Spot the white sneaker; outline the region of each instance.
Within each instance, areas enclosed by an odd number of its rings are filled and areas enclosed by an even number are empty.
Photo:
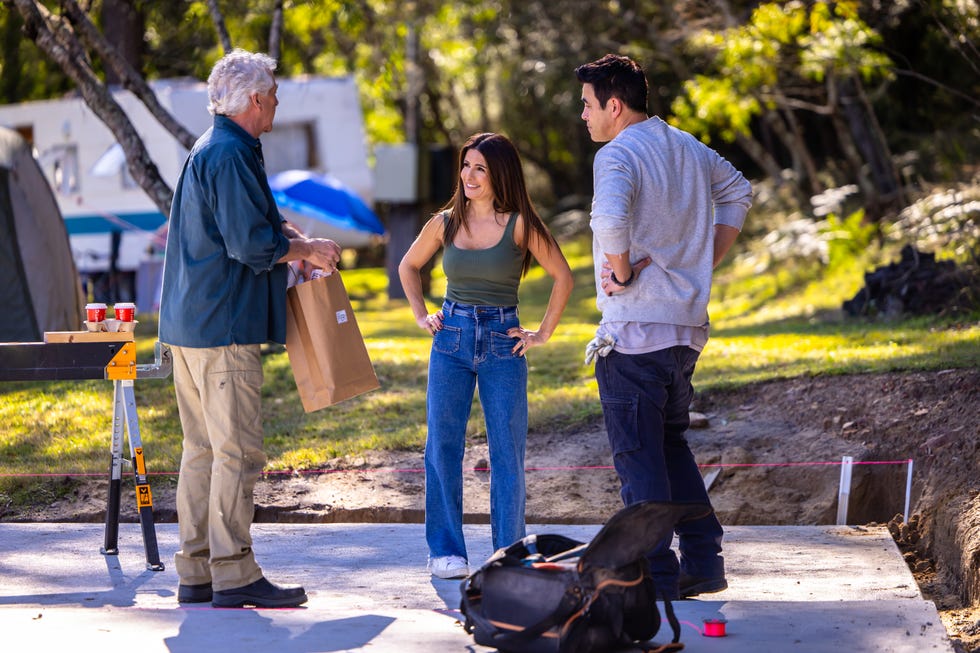
[[[468,563],[466,559],[459,556],[442,556],[444,557],[429,558],[427,567],[433,576],[444,579],[453,579],[464,578],[469,575]]]

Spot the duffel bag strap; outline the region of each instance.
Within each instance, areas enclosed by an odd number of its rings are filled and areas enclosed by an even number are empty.
[[[665,598],[663,600],[666,617],[672,631],[673,637],[670,643],[661,645],[651,642],[636,644],[634,645],[647,653],[665,653],[682,650],[685,646],[679,642],[681,633],[681,626],[677,617],[671,601]],[[642,582],[644,576],[642,572],[640,577],[633,581],[607,580],[600,583],[591,599],[597,597],[606,586],[613,585],[624,587],[634,586]],[[653,610],[658,611],[656,602],[653,602]]]
[[[664,599],[664,607],[668,622],[670,624],[673,634],[672,644],[679,642],[681,631],[680,625],[671,602],[669,599]]]
[[[460,585],[461,593],[461,598],[460,609],[465,618],[463,626],[466,633],[472,634],[475,629],[475,624],[473,616],[475,607],[473,603],[473,595],[480,596],[478,592],[471,589],[471,581],[473,577],[471,576],[462,581]]]
[[[677,651],[681,651],[684,647],[683,643],[679,642],[680,636],[680,624],[677,618],[670,599],[664,599],[665,612],[673,633],[673,638],[670,643],[660,644],[651,641],[640,643],[633,645],[646,653],[673,653]],[[656,610],[656,603],[653,608]]]

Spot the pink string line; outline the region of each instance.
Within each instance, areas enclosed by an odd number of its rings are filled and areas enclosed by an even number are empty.
[[[697,631],[698,633],[703,635],[703,630],[693,623],[692,622],[683,620],[679,620],[680,624],[689,626]]]
[[[375,474],[380,473],[403,474],[420,474],[425,472],[423,468],[390,468],[356,469],[275,470],[263,471],[261,475],[270,476],[324,475],[329,474]],[[759,463],[719,463],[698,465],[702,468],[716,467],[722,468],[791,467],[816,466],[843,466],[842,461],[816,461],[810,462]],[[0,473],[0,478],[61,478],[105,476],[105,473]],[[552,467],[526,467],[525,472],[573,471],[614,470],[614,466],[556,466]],[[875,461],[854,461],[851,465],[906,465],[912,462],[912,458],[903,460]],[[176,471],[166,471],[162,472],[147,472],[147,476],[176,476],[180,473]],[[469,472],[490,472],[490,467],[475,467],[463,470]]]

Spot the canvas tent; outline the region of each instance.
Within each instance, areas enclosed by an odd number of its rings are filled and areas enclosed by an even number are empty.
[[[80,283],[74,262],[64,222],[50,187],[28,145],[17,132],[0,127],[0,314],[0,342],[34,342],[42,340],[44,331],[79,330],[83,318],[84,306]]]

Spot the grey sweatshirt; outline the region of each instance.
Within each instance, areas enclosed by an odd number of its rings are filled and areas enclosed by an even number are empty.
[[[591,218],[598,309],[602,312],[602,322],[649,322],[687,326],[703,326],[708,320],[707,311],[712,275],[714,223],[741,229],[752,199],[752,185],[727,160],[686,132],[668,125],[658,117],[654,117],[626,128],[597,152],[594,162],[594,195]],[[600,270],[606,254],[619,254],[628,250],[633,263],[649,255],[653,262],[641,272],[634,283],[622,293],[609,297],[600,289]]]

